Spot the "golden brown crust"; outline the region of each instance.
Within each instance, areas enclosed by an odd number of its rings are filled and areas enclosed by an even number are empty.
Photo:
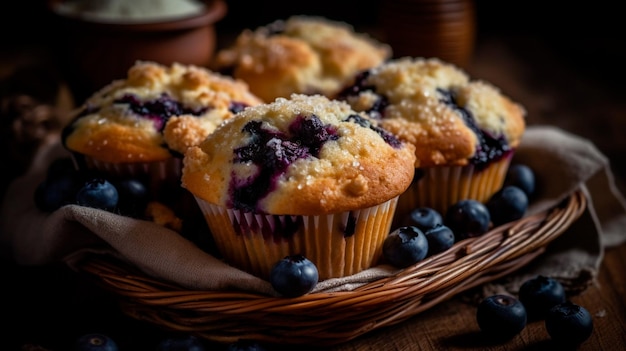
[[[425,167],[445,165],[466,165],[476,152],[479,141],[476,133],[463,119],[460,109],[468,111],[479,129],[497,137],[504,138],[510,147],[514,148],[518,146],[525,128],[525,109],[502,94],[497,88],[483,81],[471,80],[467,74],[453,65],[437,59],[429,59],[405,57],[389,61],[371,70],[361,85],[371,87],[354,96],[342,96],[356,111],[367,111],[384,96],[388,104],[382,112],[383,116],[380,125],[397,135],[401,140],[415,145],[416,159],[416,167]],[[447,93],[454,94],[456,106],[442,101]]]
[[[75,113],[77,117],[67,128],[68,132],[64,141],[69,150],[106,162],[143,162],[160,161],[172,157],[171,150],[183,154],[187,148],[202,141],[221,123],[232,116],[231,103],[238,103],[251,106],[262,102],[259,98],[250,93],[246,84],[197,66],[176,64],[166,66],[146,61],[139,61],[129,69],[127,78],[113,82],[90,97]],[[128,104],[115,102],[124,96],[131,95],[141,102],[153,101],[159,98],[165,93],[173,100],[192,110],[203,111],[198,115],[185,113],[171,116],[160,131],[153,120],[139,116],[130,109]]]
[[[271,102],[277,97],[288,97],[293,93],[333,95],[358,71],[376,66],[391,57],[391,48],[362,33],[355,33],[354,28],[345,23],[332,21],[321,17],[293,16],[284,21],[278,21],[254,30],[244,30],[238,37],[233,45],[218,52],[212,64],[212,68],[218,71],[232,70],[233,76],[248,83],[251,91],[267,102]],[[271,31],[281,25],[281,30],[278,34]]]
[[[250,140],[250,134],[241,130],[251,121],[260,121],[265,128],[289,134],[289,126],[301,115],[308,116],[315,113],[325,125],[329,125],[337,130],[338,139],[325,142],[317,158],[312,156],[298,159],[279,175],[272,190],[256,204],[258,211],[271,214],[316,215],[365,208],[382,203],[404,192],[411,183],[414,172],[414,150],[410,144],[400,144],[395,148],[389,144],[374,130],[346,120],[349,115],[356,114],[347,104],[337,101],[332,101],[320,95],[312,96],[294,95],[289,99],[278,98],[275,102],[249,108],[222,125],[200,145],[189,148],[184,158],[182,185],[196,196],[210,203],[228,207],[232,197],[233,174],[239,179],[251,179],[259,172],[258,168],[253,163],[239,163],[234,161],[234,150],[245,146]]]

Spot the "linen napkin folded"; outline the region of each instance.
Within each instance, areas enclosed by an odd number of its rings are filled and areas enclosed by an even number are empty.
[[[175,232],[152,222],[129,218],[101,210],[73,205],[67,205],[50,214],[39,212],[33,202],[35,188],[44,178],[49,163],[57,157],[68,156],[57,136],[41,148],[27,174],[15,180],[8,188],[0,210],[0,242],[2,255],[22,265],[43,265],[64,260],[71,267],[87,253],[112,255],[130,263],[149,275],[190,289],[209,290],[239,290],[269,295],[276,295],[268,282],[235,268],[208,254]],[[589,141],[559,129],[547,126],[529,126],[513,161],[528,164],[535,171],[537,179],[537,193],[529,209],[530,214],[553,207],[578,189],[582,189],[588,199],[588,206],[584,214],[556,240],[546,253],[533,262],[533,269],[513,277],[506,282],[484,287],[496,290],[515,290],[526,277],[532,274],[545,274],[573,284],[565,286],[572,289],[583,287],[595,279],[605,248],[626,242],[626,202],[615,185],[608,159]],[[315,288],[316,292],[346,291],[378,279],[394,274],[397,270],[387,265],[381,265],[352,276],[321,281]]]

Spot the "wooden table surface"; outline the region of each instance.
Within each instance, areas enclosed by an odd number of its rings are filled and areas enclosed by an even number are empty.
[[[492,82],[527,107],[529,124],[552,124],[590,139],[610,158],[619,189],[625,192],[626,164],[623,154],[626,150],[626,90],[623,85],[624,67],[616,65],[626,59],[624,41],[600,41],[580,37],[581,42],[508,33],[478,36],[472,61],[467,70],[474,76]],[[153,350],[156,342],[163,334],[158,328],[125,316],[119,310],[114,299],[81,278],[62,264],[49,266],[25,267],[2,260],[1,272],[4,307],[0,319],[5,325],[1,344],[9,343],[7,350],[35,350],[24,345],[39,345],[39,350],[66,351],[76,337],[91,330],[102,330],[115,337],[122,350]],[[324,349],[336,351],[396,350],[554,350],[542,322],[531,322],[516,338],[501,344],[494,344],[482,339],[475,319],[476,307],[455,297],[401,323],[373,331],[349,342]],[[595,283],[580,294],[570,297],[572,301],[587,308],[593,316],[594,330],[590,338],[580,346],[579,350],[626,350],[626,243],[616,247],[607,249]],[[48,59],[37,50],[26,45],[26,50],[0,56],[0,79],[12,69],[11,65],[26,60]],[[209,343],[209,350],[225,350],[225,346]],[[593,52],[585,51],[582,47],[593,48]],[[297,346],[304,351],[310,348]]]

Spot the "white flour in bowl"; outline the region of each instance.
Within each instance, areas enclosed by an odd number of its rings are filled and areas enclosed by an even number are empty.
[[[59,3],[54,10],[59,14],[67,16],[78,17],[87,20],[102,22],[131,22],[136,23],[175,19],[176,18],[191,16],[201,13],[205,7],[203,3],[196,0],[135,0],[131,1],[123,0],[68,0]]]

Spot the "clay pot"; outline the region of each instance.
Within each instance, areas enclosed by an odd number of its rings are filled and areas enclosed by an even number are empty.
[[[59,27],[59,63],[76,101],[80,103],[87,97],[113,80],[125,77],[128,69],[138,60],[149,60],[168,65],[174,62],[204,66],[208,66],[216,47],[215,23],[225,17],[227,6],[223,0],[205,0],[205,11],[197,15],[170,20],[151,22],[101,22],[62,15],[55,11],[55,6],[64,0],[48,0],[48,7]]]
[[[379,20],[385,40],[392,47],[395,57],[409,56],[416,57],[436,57],[464,68],[468,66],[473,55],[476,31],[475,5],[473,0],[397,0],[382,2]]]

